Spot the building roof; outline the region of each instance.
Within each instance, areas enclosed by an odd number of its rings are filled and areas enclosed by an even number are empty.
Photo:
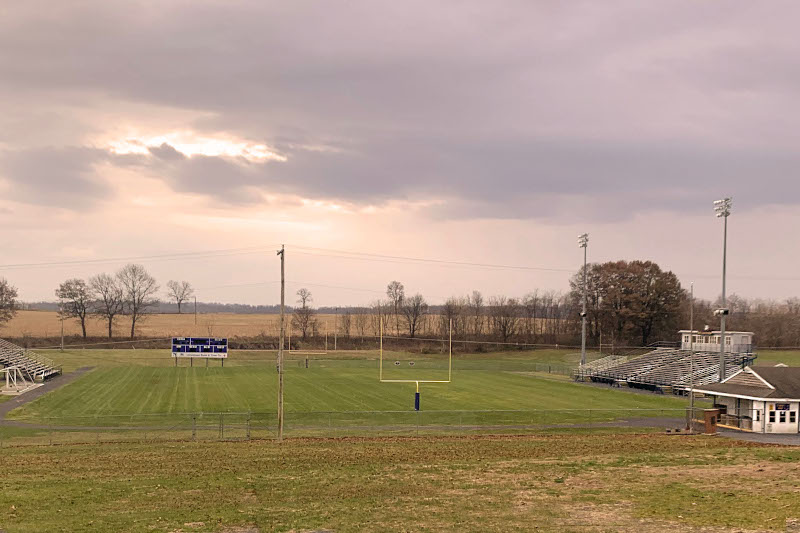
[[[715,334],[719,335],[721,333],[720,330],[699,330],[701,329],[690,330],[679,330],[679,333],[689,333],[693,331],[696,334]],[[733,334],[755,335],[754,332],[746,331],[726,331],[726,335]]]
[[[770,399],[800,399],[800,367],[754,366],[743,370],[720,383],[706,385],[695,390],[700,392],[724,394],[728,395]]]

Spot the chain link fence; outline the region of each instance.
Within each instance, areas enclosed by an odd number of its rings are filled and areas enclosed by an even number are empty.
[[[683,432],[689,427],[691,418],[687,409],[563,409],[559,410],[464,410],[442,411],[373,411],[285,412],[284,437],[314,437],[389,436],[595,432],[639,433],[652,432]],[[35,420],[6,420],[0,423],[0,446],[45,445],[80,443],[126,442],[211,441],[265,439],[277,439],[277,417],[275,412],[225,412],[221,413],[199,413],[53,418]]]

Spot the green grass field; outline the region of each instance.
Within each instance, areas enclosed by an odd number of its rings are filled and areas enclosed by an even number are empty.
[[[549,532],[621,531],[646,532],[677,531],[783,531],[789,518],[800,518],[797,491],[800,486],[800,449],[748,444],[715,437],[674,437],[663,435],[568,435],[365,439],[297,439],[281,444],[268,441],[200,443],[75,445],[8,448],[0,456],[0,469],[14,474],[0,477],[0,529],[23,533],[44,531],[256,533],[274,531],[382,532],[387,531],[544,531]]]
[[[96,367],[74,382],[10,413],[9,419],[36,421],[57,417],[62,424],[98,424],[94,418],[110,415],[148,415],[205,412],[274,412],[277,404],[277,377],[273,352],[234,352],[223,369],[218,362],[190,367],[185,360],[176,368],[166,352],[155,350],[119,351],[88,351],[82,352],[51,353],[69,369],[91,365]],[[583,409],[680,409],[686,404],[681,398],[633,393],[572,383],[568,377],[535,371],[536,366],[547,370],[546,363],[563,365],[565,361],[556,359],[561,353],[535,353],[475,354],[455,358],[452,384],[420,384],[424,411],[547,410]],[[285,376],[285,406],[288,418],[292,413],[372,411],[409,411],[413,409],[414,383],[381,383],[378,379],[378,362],[374,354],[341,353],[336,355],[313,356],[307,369],[303,358],[289,360]],[[424,379],[431,375],[431,368],[447,360],[439,355],[423,356],[418,354],[390,353],[387,361],[419,361],[418,369],[405,366],[399,376],[411,379]]]

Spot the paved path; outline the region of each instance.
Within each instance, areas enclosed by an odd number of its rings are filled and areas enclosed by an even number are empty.
[[[72,382],[95,367],[82,367],[71,373],[67,374],[62,374],[47,380],[43,385],[32,390],[19,395],[8,401],[0,403],[0,420],[1,422],[10,411],[39,398],[45,394],[68,384]]]
[[[719,434],[724,437],[739,440],[761,443],[765,443],[795,446],[800,446],[800,434],[765,434],[719,428]]]

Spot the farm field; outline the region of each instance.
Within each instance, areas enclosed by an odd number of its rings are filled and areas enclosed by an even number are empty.
[[[800,517],[796,491],[800,483],[800,449],[737,442],[718,437],[677,437],[662,435],[572,435],[391,438],[297,439],[281,444],[269,441],[200,443],[72,445],[7,448],[0,456],[0,468],[15,475],[0,477],[0,529],[18,532],[58,531],[137,532],[247,532],[332,530],[337,532],[384,531],[634,531],[638,533],[669,531],[784,531],[788,520]]]
[[[223,369],[218,362],[190,367],[185,360],[177,368],[165,350],[85,350],[47,353],[70,370],[87,366],[96,367],[72,383],[9,413],[10,420],[41,421],[53,416],[69,424],[98,424],[96,417],[111,415],[161,415],[203,412],[274,412],[276,408],[277,386],[274,352],[233,352]],[[454,363],[453,382],[449,384],[421,384],[425,411],[453,411],[561,409],[680,409],[686,404],[681,398],[628,392],[574,384],[568,378],[536,371],[536,365],[547,369],[546,361],[559,360],[555,350],[540,357],[537,351],[524,357],[518,354],[473,354],[457,357]],[[377,354],[349,353],[311,356],[307,369],[303,355],[288,361],[285,382],[285,404],[287,413],[378,411],[411,411],[415,383],[379,383]],[[446,356],[390,352],[384,358],[400,362],[429,356],[431,365],[446,365]],[[420,363],[418,369],[402,368],[403,377],[423,380],[432,370]]]
[[[221,336],[236,337],[277,336],[279,332],[279,314],[203,313],[198,314],[196,321],[193,313],[185,312],[181,314],[149,314],[137,324],[137,336],[163,338],[174,336]],[[61,322],[56,311],[40,311],[22,310],[0,329],[0,336],[16,337],[58,337],[61,333]],[[376,315],[353,315],[351,317],[351,333],[354,337],[359,335],[374,336],[378,334]],[[318,332],[322,337],[327,332],[332,336],[337,324],[335,314],[317,314]],[[87,334],[91,337],[103,337],[107,335],[107,324],[92,316],[87,322]],[[130,332],[130,319],[126,316],[120,316],[113,327],[114,336],[119,340],[128,339]],[[75,320],[64,320],[65,336],[81,336],[80,323]],[[438,316],[429,316],[430,320],[424,322],[420,332],[427,336],[434,334],[429,330],[438,326]],[[396,335],[393,322],[385,330],[385,335]],[[538,327],[542,329],[545,319],[537,319]],[[339,334],[343,333],[339,322]],[[399,333],[403,334],[402,322]],[[487,317],[484,326],[488,328]]]

